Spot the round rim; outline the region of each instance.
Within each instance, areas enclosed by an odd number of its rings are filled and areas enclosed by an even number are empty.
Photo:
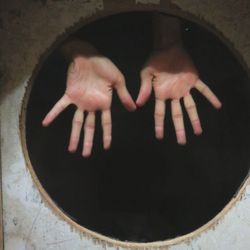
[[[201,20],[187,13],[185,13],[175,7],[173,10],[168,10],[161,5],[157,6],[152,5],[148,6],[131,4],[131,7],[126,8],[122,8],[119,10],[115,9],[110,11],[105,4],[105,9],[91,17],[86,18],[79,20],[79,22],[70,27],[62,34],[55,41],[44,53],[35,67],[27,84],[23,98],[20,117],[19,121],[20,137],[23,152],[26,165],[38,190],[47,206],[51,209],[54,214],[68,223],[73,229],[82,234],[87,238],[99,243],[109,246],[118,246],[126,248],[149,248],[156,247],[160,248],[185,242],[187,242],[198,236],[205,231],[216,226],[219,222],[226,214],[242,197],[247,186],[250,185],[250,177],[246,175],[246,178],[237,192],[232,198],[230,202],[213,218],[201,227],[187,234],[175,238],[162,241],[157,241],[146,243],[128,242],[117,240],[85,228],[74,221],[58,207],[47,192],[43,187],[35,172],[29,157],[26,141],[26,111],[31,91],[36,77],[48,55],[68,36],[73,33],[81,27],[91,22],[111,15],[128,12],[145,11],[159,11],[168,14],[177,16],[194,22],[198,24],[211,32],[228,47],[248,74],[249,75],[249,70],[241,56],[229,42],[229,41],[224,38],[221,33],[213,27]]]

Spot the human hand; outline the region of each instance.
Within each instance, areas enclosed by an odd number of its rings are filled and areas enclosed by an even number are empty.
[[[101,109],[102,113],[101,116],[103,132],[103,145],[104,149],[108,149],[111,144],[111,129],[112,125],[110,108],[112,99],[112,90],[115,88],[121,101],[126,108],[131,111],[135,110],[136,106],[127,90],[124,77],[117,67],[107,58],[97,55],[89,56],[79,55],[75,55],[68,69],[67,82],[66,90],[61,99],[57,102],[44,119],[42,123],[45,126],[50,125],[54,120],[68,105],[73,104],[77,107],[72,123],[72,128],[68,150],[71,152],[75,152],[77,148],[79,141],[81,129],[84,121],[84,112],[88,112],[85,120],[84,129],[84,140],[82,154],[85,158],[91,154],[95,127],[95,112]]]
[[[163,49],[152,54],[145,66],[141,72],[141,88],[136,103],[139,106],[144,105],[151,93],[153,87],[156,99],[155,104],[155,111],[154,115],[155,123],[155,132],[156,138],[160,139],[164,138],[165,101],[169,99],[171,100],[171,108],[172,118],[176,132],[177,142],[180,144],[185,144],[186,142],[185,127],[184,129],[183,115],[180,100],[182,97],[184,100],[184,105],[186,109],[193,128],[194,133],[198,135],[202,133],[202,130],[195,103],[190,93],[191,88],[195,88],[204,95],[213,106],[218,109],[221,107],[221,103],[214,93],[210,90],[208,86],[200,80],[196,69],[192,62],[191,58],[180,44],[177,43],[166,49]]]

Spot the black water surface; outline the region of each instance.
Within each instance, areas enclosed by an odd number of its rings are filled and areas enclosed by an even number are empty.
[[[229,50],[213,35],[193,23],[184,22],[183,40],[197,67],[201,77],[219,97],[224,105],[220,111],[215,110],[198,92],[192,91],[197,105],[204,132],[200,137],[194,136],[186,113],[185,120],[188,142],[186,146],[177,146],[173,125],[171,120],[169,102],[167,106],[164,141],[157,141],[154,136],[154,123],[153,119],[154,103],[153,95],[147,105],[130,114],[123,108],[116,95],[114,95],[112,107],[113,131],[113,141],[111,149],[106,153],[102,148],[102,136],[99,118],[97,122],[93,154],[88,160],[81,157],[81,146],[76,154],[67,153],[67,149],[74,107],[70,107],[48,128],[43,128],[41,124],[42,119],[54,104],[63,94],[65,87],[67,64],[58,50],[54,51],[45,61],[35,79],[27,109],[26,130],[29,155],[35,171],[44,188],[60,208],[80,224],[87,228],[108,236],[124,240],[147,242],[166,239],[182,235],[198,228],[211,219],[226,205],[235,194],[249,171],[250,161],[250,81],[245,72]],[[101,52],[112,60],[125,75],[128,88],[135,100],[140,85],[139,72],[151,50],[152,44],[151,17],[150,13],[127,13],[113,16],[96,21],[82,28],[76,35],[94,44]]]

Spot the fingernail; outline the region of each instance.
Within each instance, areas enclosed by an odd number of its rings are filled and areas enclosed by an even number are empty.
[[[135,111],[137,109],[136,105],[132,105],[134,106],[129,107],[129,111]]]
[[[82,156],[85,157],[89,157],[91,155],[92,143],[85,143],[83,149]]]
[[[47,128],[48,124],[45,119],[44,121],[43,119],[42,124],[45,128],[46,126]]]
[[[195,136],[196,135],[198,135],[202,134],[203,131],[200,123],[199,120],[194,121],[192,122],[193,124],[193,128]]]
[[[88,158],[91,154],[90,152],[83,152],[82,155],[84,158]]]
[[[68,151],[71,153],[75,153],[76,152],[76,148],[70,147],[68,147]]]
[[[177,131],[176,132],[177,136],[177,140],[178,144],[184,145],[185,143],[186,145],[186,140],[185,131],[183,130],[179,130]]]
[[[222,107],[222,103],[219,102],[217,106],[217,109],[220,109]]]
[[[140,107],[144,105],[143,104],[138,98],[136,101],[136,105]]]
[[[107,150],[110,148],[111,144],[111,136],[106,136],[104,139],[104,149]]]
[[[156,125],[155,130],[155,132],[156,138],[160,140],[163,139],[164,135],[163,128],[161,127],[157,127]]]

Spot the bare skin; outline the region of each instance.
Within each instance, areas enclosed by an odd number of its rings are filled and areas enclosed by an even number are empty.
[[[182,108],[180,103],[180,99],[183,98],[185,107],[189,116],[195,134],[198,135],[202,133],[201,125],[195,103],[190,92],[191,88],[195,88],[202,93],[213,106],[218,109],[221,107],[221,103],[214,93],[210,90],[208,86],[200,80],[198,73],[191,59],[183,47],[178,37],[180,33],[176,28],[179,29],[178,20],[174,18],[170,18],[172,23],[172,27],[176,27],[175,30],[167,30],[164,28],[158,31],[157,39],[156,43],[157,51],[152,54],[145,65],[141,72],[141,88],[136,103],[139,106],[143,106],[146,102],[151,94],[153,87],[156,100],[155,101],[155,111],[154,115],[155,123],[155,132],[156,138],[161,139],[165,136],[164,135],[165,102],[171,99],[171,108],[172,118],[176,132],[177,142],[180,144],[186,144],[186,135],[184,126]],[[166,21],[166,17],[160,18],[157,16],[161,23],[158,27],[164,27],[164,22]]]
[[[196,135],[202,134],[202,130],[195,103],[190,93],[191,88],[195,88],[203,94],[213,106],[217,109],[221,107],[221,103],[214,93],[209,89],[207,85],[200,80],[196,69],[191,59],[182,46],[180,39],[180,22],[177,18],[168,17],[157,14],[155,18],[156,27],[155,31],[155,52],[153,52],[141,72],[141,88],[136,103],[139,106],[144,105],[150,96],[153,88],[155,95],[155,130],[156,138],[162,139],[164,135],[165,101],[171,100],[172,119],[174,123],[178,144],[186,144],[186,138],[181,104],[179,99],[183,98],[184,104]],[[95,112],[101,109],[102,113],[103,143],[104,149],[108,149],[111,145],[112,133],[111,111],[112,91],[115,88],[123,105],[130,111],[134,111],[136,106],[127,90],[124,77],[117,67],[108,59],[98,54],[92,46],[84,42],[76,41],[68,45],[64,46],[64,53],[71,61],[68,72],[66,92],[46,116],[43,121],[44,126],[51,124],[54,120],[68,105],[73,104],[77,107],[72,123],[72,128],[68,150],[74,153],[78,147],[81,130],[84,122],[84,138],[82,154],[84,157],[88,157],[92,151],[95,126]],[[88,113],[84,120],[84,112]]]
[[[82,156],[86,157],[90,156],[92,150],[95,127],[95,112],[99,110],[102,111],[101,117],[103,132],[103,148],[108,150],[111,144],[112,136],[111,106],[113,89],[116,89],[119,97],[124,106],[130,111],[134,111],[136,106],[127,90],[124,77],[119,70],[109,59],[96,54],[85,56],[78,53],[74,54],[68,70],[66,89],[64,94],[61,99],[57,102],[44,119],[42,123],[45,126],[50,125],[55,119],[65,108],[71,104],[74,104],[77,108],[72,123],[72,128],[68,150],[71,152],[75,152],[78,146],[81,130],[84,122],[84,138]],[[85,119],[84,112],[88,112]]]

